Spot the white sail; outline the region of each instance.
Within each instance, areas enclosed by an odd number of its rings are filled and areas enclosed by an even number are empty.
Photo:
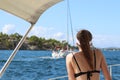
[[[61,1],[62,0],[0,0],[0,9],[2,9],[19,17],[20,17],[25,20],[33,24],[36,23],[36,22],[42,13],[50,7],[57,3]]]

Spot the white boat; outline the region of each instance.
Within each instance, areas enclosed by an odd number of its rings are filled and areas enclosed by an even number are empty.
[[[52,57],[55,58],[65,58],[68,54],[73,52],[74,51],[64,50],[66,51],[61,50],[59,51],[53,51],[52,53]]]

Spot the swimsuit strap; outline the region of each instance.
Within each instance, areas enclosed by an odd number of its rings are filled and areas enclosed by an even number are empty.
[[[77,61],[73,53],[72,52],[73,56],[73,57],[75,61],[80,72],[81,72],[80,66],[79,66]]]
[[[73,56],[73,59],[74,57],[75,63],[76,63],[79,70],[80,71],[81,71],[80,66],[79,66],[77,61],[73,53],[72,52]],[[94,65],[96,71],[96,58],[95,49],[94,51]]]
[[[100,71],[98,70],[96,70],[96,59],[95,48],[94,50],[94,67],[95,69],[93,71],[81,72],[74,75],[75,77],[79,77],[78,76],[86,74],[87,76],[87,80],[90,80],[90,78],[92,75],[92,73],[100,73]],[[74,55],[73,56],[73,57],[80,71],[81,71],[81,70]],[[72,52],[72,54],[73,54],[73,53]]]
[[[96,71],[96,58],[95,49],[94,51],[94,65]]]
[[[97,70],[93,70],[93,71],[82,72],[75,74],[75,77],[78,77],[85,74],[87,75],[87,80],[90,80],[90,78],[92,75],[92,73],[99,73],[101,72]]]

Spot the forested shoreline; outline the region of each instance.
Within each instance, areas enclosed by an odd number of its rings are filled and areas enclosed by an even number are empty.
[[[21,47],[20,50],[52,50],[56,47],[61,47],[62,48],[66,47],[67,44],[68,46],[74,48],[72,47],[76,48],[78,47],[72,46],[65,41],[66,40],[60,41],[53,39],[47,39],[40,37],[38,37],[34,35],[33,36],[27,37],[25,41]],[[0,32],[0,50],[13,50],[21,39],[22,37],[23,36],[17,33],[11,34],[10,35]],[[120,48],[112,47],[108,47],[110,48],[99,48],[103,50],[108,50],[113,51],[120,50]]]
[[[56,47],[65,47],[67,44],[71,47],[65,40],[61,41],[61,42],[57,40],[53,39],[47,39],[35,36],[34,34],[33,36],[27,37],[25,41],[21,47],[20,50],[51,50],[55,48]],[[23,36],[17,33],[11,34],[10,35],[0,32],[0,50],[13,50],[16,46],[22,37]]]

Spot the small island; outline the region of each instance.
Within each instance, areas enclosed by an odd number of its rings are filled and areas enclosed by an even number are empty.
[[[33,36],[29,37],[27,37],[25,41],[21,47],[20,50],[52,50],[56,47],[63,47],[67,45],[70,47],[73,47],[69,45],[65,40],[61,41],[60,41],[53,39],[47,39],[35,36],[34,34]],[[23,36],[17,33],[11,34],[10,35],[2,33],[1,31],[0,33],[0,50],[13,50],[16,46]]]

